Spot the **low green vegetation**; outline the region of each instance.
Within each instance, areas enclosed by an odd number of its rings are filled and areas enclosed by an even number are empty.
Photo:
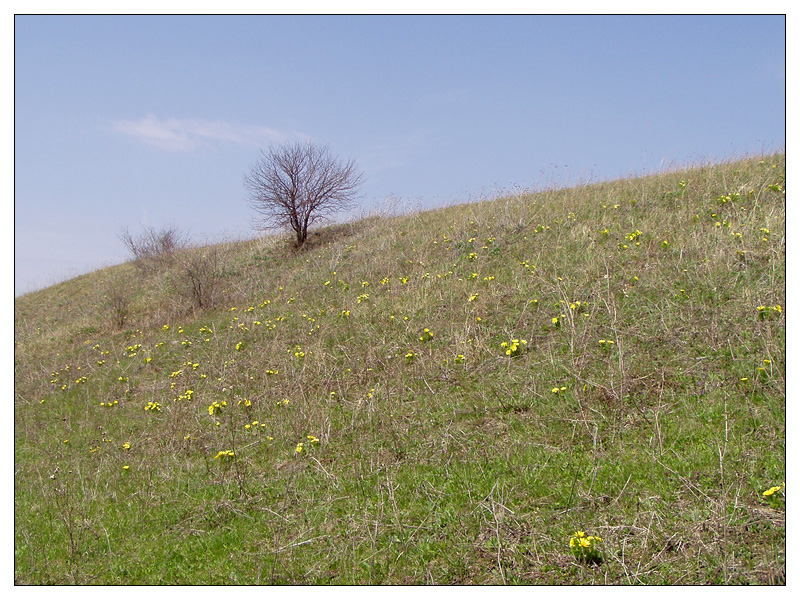
[[[724,584],[785,582],[785,155],[779,154],[632,179],[505,197],[410,215],[377,217],[312,232],[300,253],[279,237],[180,250],[161,269],[145,271],[128,262],[15,299],[15,582],[25,584]]]

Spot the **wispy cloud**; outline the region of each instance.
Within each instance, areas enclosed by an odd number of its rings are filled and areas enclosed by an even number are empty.
[[[365,155],[359,159],[359,165],[371,172],[403,168],[409,163],[430,152],[432,147],[438,142],[429,130],[419,129],[385,138],[369,146],[366,150]]]
[[[267,145],[271,143],[281,143],[294,138],[305,139],[309,137],[303,134],[283,132],[271,128],[256,126],[248,126],[222,121],[213,121],[169,118],[159,119],[152,115],[148,115],[136,121],[120,120],[114,122],[114,130],[142,141],[163,150],[177,152],[185,152],[222,143],[252,146]]]

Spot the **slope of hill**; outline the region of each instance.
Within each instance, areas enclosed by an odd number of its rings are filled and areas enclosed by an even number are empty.
[[[782,583],[785,576],[785,159],[781,154],[619,181],[508,197],[393,218],[375,218],[320,230],[300,254],[274,238],[184,250],[164,264],[124,264],[77,278],[15,300],[15,582],[22,583],[244,584]]]

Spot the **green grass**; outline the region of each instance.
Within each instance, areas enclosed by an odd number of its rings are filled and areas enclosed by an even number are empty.
[[[720,584],[785,582],[785,508],[783,491],[769,504],[761,492],[785,481],[785,155],[779,154],[606,183],[506,197],[405,216],[377,217],[317,231],[299,254],[277,237],[185,250],[169,267],[145,275],[128,262],[15,299],[15,579],[16,583],[139,584]],[[181,266],[198,253],[217,253],[214,307],[194,309]],[[568,541],[577,529],[602,538],[602,562],[590,565],[575,560]],[[127,307],[123,321],[110,298]]]

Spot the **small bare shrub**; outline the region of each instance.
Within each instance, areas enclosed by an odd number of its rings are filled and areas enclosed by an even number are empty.
[[[148,226],[140,235],[134,236],[127,228],[123,228],[119,238],[133,255],[135,260],[134,264],[141,272],[148,274],[165,269],[173,264],[176,251],[186,247],[185,236],[175,227],[164,227],[159,230]]]
[[[221,279],[220,263],[217,249],[213,246],[190,251],[182,256],[180,262],[180,270],[178,284],[180,292],[189,299],[196,308],[203,309],[213,307],[216,289]]]
[[[124,325],[130,312],[130,298],[126,286],[121,283],[116,282],[108,285],[104,297],[105,303],[110,310],[112,322],[117,329],[121,329]]]

